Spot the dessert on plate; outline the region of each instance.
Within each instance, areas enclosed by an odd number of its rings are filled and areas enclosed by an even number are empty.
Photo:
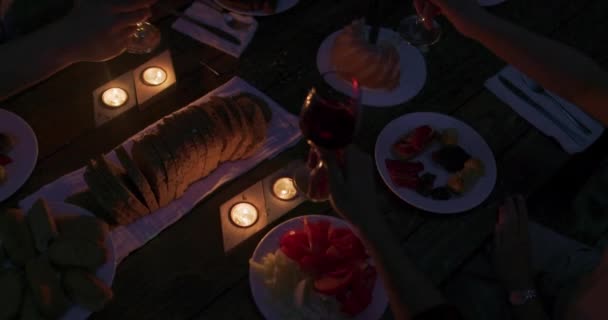
[[[368,29],[362,20],[357,20],[340,31],[336,38],[330,53],[330,58],[331,62],[339,76],[345,79],[349,79],[353,78],[357,79],[362,86],[372,89],[393,90],[399,86],[400,78],[400,57],[395,45],[387,41],[378,40],[375,44],[370,43],[368,33]]]

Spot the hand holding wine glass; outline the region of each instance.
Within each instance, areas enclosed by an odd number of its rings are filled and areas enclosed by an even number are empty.
[[[81,0],[76,2],[74,8],[67,17],[60,22],[63,33],[70,42],[70,50],[74,53],[74,61],[86,61],[95,62],[108,60],[124,52],[129,40],[136,29],[136,24],[146,20],[150,17],[150,6],[158,0],[133,0],[125,1]]]
[[[468,35],[468,26],[474,21],[481,17],[485,11],[481,8],[476,0],[414,0],[414,5],[419,16],[423,17],[425,21],[424,24],[427,29],[432,29],[432,25],[429,23],[438,15],[443,15],[464,35]]]

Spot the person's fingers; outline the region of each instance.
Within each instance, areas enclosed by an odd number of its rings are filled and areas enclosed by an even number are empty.
[[[527,207],[525,199],[521,195],[517,195],[516,197],[515,195],[515,202],[517,207],[518,217],[518,229],[521,235],[527,235],[528,229],[528,216]]]
[[[149,8],[159,0],[116,0],[112,2],[112,11],[115,13],[123,13],[137,11],[141,9]]]
[[[146,21],[147,19],[151,17],[151,12],[149,8],[146,8],[135,11],[122,13],[117,17],[115,24],[115,28],[121,29],[124,27],[137,24],[138,23]]]

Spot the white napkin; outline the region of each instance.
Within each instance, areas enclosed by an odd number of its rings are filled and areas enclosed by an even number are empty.
[[[116,260],[119,262],[157,235],[163,230],[174,223],[191,210],[196,204],[222,185],[230,181],[256,166],[264,160],[273,158],[286,149],[296,144],[301,138],[297,117],[287,112],[271,99],[257,89],[238,77],[234,77],[230,81],[189,104],[199,104],[214,95],[224,96],[244,92],[249,92],[255,94],[264,99],[272,110],[273,116],[269,126],[267,141],[258,153],[247,159],[235,162],[225,163],[207,177],[191,185],[183,196],[157,211],[126,226],[121,226],[114,229],[111,234],[115,249]],[[25,198],[19,204],[24,209],[30,208],[34,201],[42,197],[49,201],[63,201],[69,196],[87,188],[83,177],[84,167],[58,179]],[[158,122],[153,124],[127,140],[122,145],[130,152],[134,140],[154,128]],[[108,159],[120,165],[113,151],[108,154]]]
[[[258,23],[253,17],[232,14],[235,19],[250,24],[248,28],[240,30],[233,29],[227,26],[220,12],[202,3],[195,1],[184,13],[187,15],[207,24],[220,28],[225,31],[238,38],[241,42],[240,46],[227,41],[212,33],[183,18],[179,18],[171,27],[191,37],[200,42],[207,44],[238,58],[242,53],[251,41],[257,29]]]
[[[598,139],[604,130],[603,125],[591,117],[578,107],[556,95],[547,91],[547,92],[570,112],[574,117],[580,121],[591,130],[591,134],[587,135],[579,128],[577,124],[570,120],[553,100],[543,95],[533,92],[525,81],[526,76],[511,66],[507,66],[497,74],[486,81],[484,85],[501,100],[512,107],[517,113],[546,135],[552,137],[558,141],[565,151],[572,154],[580,152],[587,148]],[[532,99],[570,128],[582,138],[580,143],[575,142],[568,134],[561,129],[545,116],[509,90],[497,79],[499,74],[509,80],[523,91]]]

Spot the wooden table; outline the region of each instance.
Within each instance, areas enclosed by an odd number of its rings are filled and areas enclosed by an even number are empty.
[[[82,166],[87,159],[110,149],[148,125],[238,75],[266,93],[291,112],[297,113],[307,90],[317,74],[315,63],[316,51],[323,38],[360,15],[368,6],[360,1],[301,0],[295,8],[283,14],[259,19],[260,25],[254,40],[242,57],[238,60],[171,30],[174,18],[166,17],[155,22],[163,32],[163,48],[171,48],[178,78],[175,89],[164,94],[144,112],[134,109],[98,129],[94,127],[91,93],[98,86],[147,60],[151,56],[123,55],[106,63],[82,63],[68,68],[50,79],[5,103],[5,107],[26,119],[35,130],[41,147],[38,166],[25,186],[3,205],[15,205],[18,200],[57,178]],[[356,143],[368,152],[372,152],[378,132],[393,118],[412,111],[434,111],[450,114],[469,123],[485,138],[496,155],[499,171],[499,182],[494,193],[484,205],[470,212],[446,217],[421,212],[398,200],[380,182],[378,202],[402,242],[404,250],[436,284],[441,284],[485,241],[493,229],[496,207],[505,191],[518,191],[529,195],[556,174],[570,158],[555,142],[541,134],[483,87],[484,80],[499,70],[504,64],[479,45],[461,36],[445,21],[441,21],[444,31],[443,39],[427,53],[428,81],[423,91],[409,102],[394,108],[365,109],[362,129]],[[115,300],[104,310],[94,315],[93,319],[186,319],[257,319],[261,318],[250,296],[247,276],[248,260],[255,246],[268,228],[225,255],[222,248],[218,210],[219,204],[294,158],[303,156],[306,148],[299,146],[260,166],[219,190],[196,207],[193,211],[136,252],[119,265],[114,283]],[[608,38],[599,30],[608,30],[608,22],[603,16],[608,10],[608,2],[601,0],[508,0],[489,11],[515,21],[523,26],[575,46],[608,68]],[[385,25],[395,26],[404,15],[412,13],[410,0],[387,2]],[[283,218],[327,210],[329,205],[305,203]],[[200,59],[211,65],[222,74],[216,77],[199,64]]]

